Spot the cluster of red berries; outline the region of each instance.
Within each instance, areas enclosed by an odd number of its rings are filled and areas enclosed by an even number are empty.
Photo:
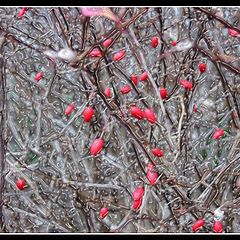
[[[144,111],[140,108],[136,106],[132,106],[130,109],[131,116],[140,120],[146,118],[146,120],[153,124],[157,121],[157,117],[154,111],[150,108],[146,108]],[[143,199],[144,193],[144,187],[136,187],[132,194],[133,198],[133,209],[137,210],[141,207]],[[90,150],[91,155],[95,156],[101,152],[103,148],[104,142],[102,138],[96,138],[91,145]],[[154,170],[154,165],[151,163],[149,163],[147,169],[147,178],[150,184],[152,185],[156,184],[158,178],[158,174]],[[90,107],[85,108],[83,112],[83,118],[86,123],[90,122],[94,116],[94,108]],[[198,219],[192,226],[192,231],[196,232],[204,226],[205,222],[203,219]],[[180,80],[179,82],[180,86],[188,90],[192,90],[193,86],[193,83],[187,80]],[[117,62],[123,59],[126,54],[124,50],[121,50],[113,55],[113,61]],[[213,231],[217,233],[221,233],[223,231],[223,227],[221,221],[215,221],[213,227]],[[220,129],[215,130],[212,138],[216,140],[220,138],[224,135],[224,130],[219,128]],[[17,179],[16,185],[19,190],[23,190],[27,186],[24,179]],[[90,57],[101,57],[102,53],[100,49],[94,48],[89,54]],[[100,210],[100,218],[103,219],[108,215],[109,211],[108,207],[102,207]],[[152,149],[152,154],[157,157],[163,157],[164,153],[161,149],[157,148]],[[65,115],[69,116],[73,112],[75,108],[74,103],[67,106],[65,111]],[[123,86],[119,91],[123,94],[127,94],[131,92],[131,88],[128,84]],[[168,95],[167,88],[160,88],[160,95],[162,99],[166,99]],[[152,37],[151,44],[152,48],[156,48],[159,43],[158,37]],[[205,63],[200,63],[198,67],[201,74],[205,72],[207,68]],[[112,38],[108,38],[101,44],[106,48],[110,46],[112,42]],[[232,29],[228,29],[229,35],[236,37],[240,35],[240,33]],[[148,74],[145,70],[140,77],[140,81],[144,81],[148,80]],[[132,74],[131,79],[134,85],[138,85],[138,77],[136,74]],[[25,7],[21,9],[18,15],[19,18],[23,17],[26,12],[29,9]],[[109,87],[105,89],[104,94],[107,98],[111,98],[111,90]],[[43,78],[43,73],[42,71],[36,74],[35,79],[37,82]],[[176,46],[177,42],[173,41],[171,46]],[[194,106],[195,112],[198,110],[194,104]]]
[[[146,71],[142,73],[139,80],[141,81],[145,81],[148,80],[148,74]],[[134,85],[137,85],[138,83],[138,76],[136,74],[132,74],[131,77],[131,79]]]
[[[157,117],[154,111],[150,108],[146,108],[144,111],[140,108],[136,106],[132,106],[130,109],[131,116],[140,120],[146,118],[146,120],[150,122],[152,124],[156,123]]]
[[[158,46],[159,42],[159,38],[155,36],[155,38],[154,36],[151,40],[151,46],[152,48],[156,48]],[[173,46],[173,47],[177,45],[177,41],[172,41],[171,45]]]
[[[157,183],[158,177],[159,177],[157,172],[155,171],[155,167],[152,163],[148,163],[147,170],[147,176],[146,176],[150,184],[151,185],[155,185]],[[157,157],[162,157],[164,156],[164,152],[160,149],[159,148],[155,148],[153,149],[152,150],[152,154]],[[156,163],[156,161],[153,162]]]
[[[126,54],[124,50],[120,50],[114,54],[112,58],[113,61],[116,62],[120,61],[121,60],[125,57]],[[98,48],[94,48],[89,54],[90,57],[93,57],[98,58],[103,56],[103,55],[102,51]],[[113,40],[110,38],[107,39],[102,43],[103,47],[107,48],[108,47],[109,47]]]
[[[203,227],[205,223],[204,219],[200,219],[196,221],[192,226],[192,231],[195,232],[196,232]],[[213,231],[216,233],[222,233],[223,231],[223,226],[221,221],[218,220],[214,222],[213,227]]]
[[[180,80],[179,82],[180,86],[188,90],[192,90],[193,86],[193,83],[187,80]],[[205,63],[201,63],[200,65],[199,63],[199,70],[201,74],[205,72],[206,70],[206,65]]]
[[[124,85],[124,86],[120,88],[120,92],[123,94],[127,94],[131,92],[131,90],[132,90],[130,85],[128,84]],[[160,90],[160,94],[162,98],[163,99],[167,98],[167,89],[165,88],[161,88]],[[138,76],[136,74],[132,74],[131,79],[134,85],[137,85],[138,83]],[[110,98],[111,96],[111,90],[108,86],[104,91],[104,93],[105,97]],[[147,72],[144,72],[140,77],[140,81],[144,81],[148,80],[148,76]]]
[[[91,155],[95,156],[101,152],[103,148],[104,144],[104,142],[102,138],[96,138],[91,145],[90,150]],[[94,115],[95,112],[93,107],[89,106],[84,109],[82,115],[85,122],[88,123],[93,119]],[[66,108],[65,113],[68,117],[76,107],[72,104],[71,104]]]

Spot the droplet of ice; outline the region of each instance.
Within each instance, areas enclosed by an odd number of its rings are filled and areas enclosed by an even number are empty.
[[[63,48],[65,49],[61,49],[57,54],[58,58],[62,59],[63,60],[70,61],[74,60],[76,56],[76,52],[75,52],[68,48]]]
[[[214,217],[215,221],[221,221],[223,219],[224,215],[224,211],[223,211],[218,208],[218,210],[217,208],[214,212]]]
[[[193,44],[193,42],[191,42],[191,41],[187,39],[188,40],[181,41],[177,44],[175,48],[176,48],[177,51],[181,51],[186,50],[191,48]]]
[[[203,103],[206,107],[214,107],[215,103],[210,99],[206,99]]]

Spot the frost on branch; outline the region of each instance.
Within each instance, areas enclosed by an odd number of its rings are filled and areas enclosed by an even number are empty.
[[[194,7],[132,7],[128,8],[114,7],[76,7],[28,8],[0,8],[0,114],[0,161],[0,228],[2,232],[111,233],[202,233],[239,232],[240,150],[240,95],[239,91],[240,73],[240,54],[238,28],[239,9],[223,7],[208,8]]]

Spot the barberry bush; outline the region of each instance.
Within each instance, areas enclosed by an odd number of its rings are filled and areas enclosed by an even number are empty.
[[[173,232],[177,233],[198,232],[239,232],[240,174],[240,130],[240,108],[240,60],[240,9],[236,7],[229,8],[223,7],[153,7],[111,8],[101,7],[16,8],[0,8],[0,48],[1,112],[0,127],[1,141],[0,145],[1,161],[0,223],[2,232],[99,232],[120,233]]]

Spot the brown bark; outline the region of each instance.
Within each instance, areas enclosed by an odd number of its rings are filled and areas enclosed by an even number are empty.
[[[3,232],[3,216],[2,212],[3,200],[4,177],[3,173],[4,169],[5,162],[6,156],[6,105],[6,88],[5,67],[5,61],[2,54],[3,54],[2,47],[5,41],[5,37],[0,38],[0,224],[1,232]]]

